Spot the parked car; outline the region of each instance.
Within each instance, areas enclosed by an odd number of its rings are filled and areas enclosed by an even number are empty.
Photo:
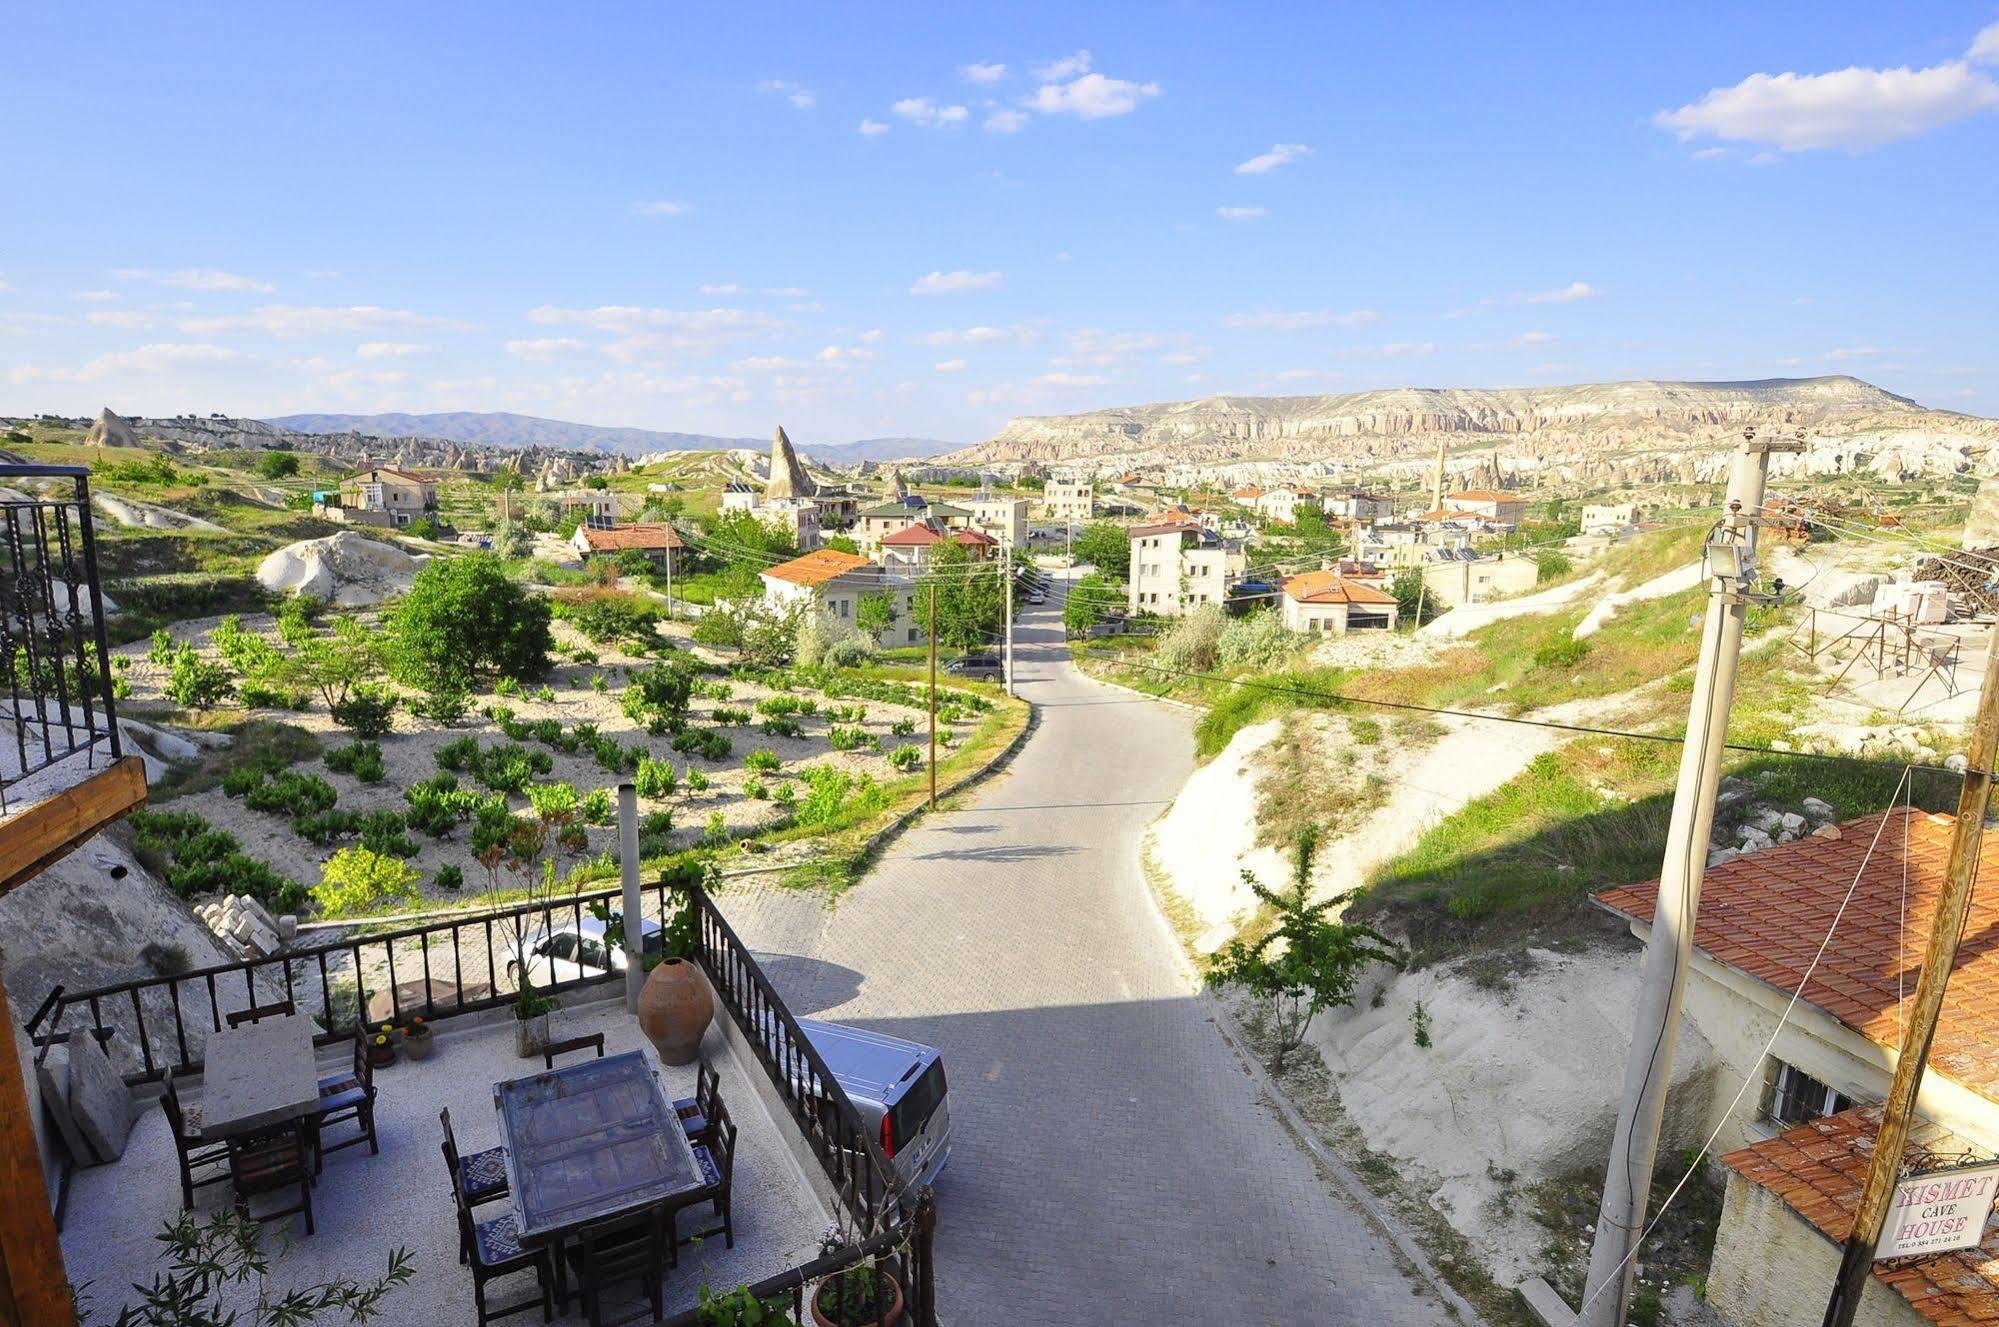
[[[1031,605],[1044,605],[1047,601],[1047,595],[1044,589],[1034,588],[1028,593],[1027,602]]]
[[[605,944],[606,923],[586,914],[582,918],[536,929],[524,945],[530,982],[539,990],[627,969],[623,947]],[[642,921],[642,944],[645,953],[654,954],[664,949],[660,924],[648,919]],[[517,990],[521,983],[521,963],[511,957],[506,964],[506,976]]]
[[[946,662],[944,671],[957,676],[979,680],[1002,681],[1004,677],[1003,664],[998,654],[991,652],[971,652]]]
[[[940,1051],[917,1043],[840,1024],[802,1018],[796,1022],[873,1131],[882,1151],[891,1159],[899,1176],[913,1189],[933,1183],[950,1156],[950,1117],[946,1070]]]

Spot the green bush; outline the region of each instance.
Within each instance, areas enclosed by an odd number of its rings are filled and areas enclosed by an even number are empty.
[[[887,755],[891,766],[900,771],[913,771],[923,764],[923,755],[918,747],[911,745],[897,747]]]
[[[776,772],[781,766],[781,760],[774,751],[767,749],[756,749],[747,755],[744,762],[747,769],[759,772]]]
[[[916,727],[916,721],[912,718],[905,717],[894,720],[890,725],[890,734],[896,736],[905,738],[914,734]]]
[[[462,720],[468,707],[468,695],[463,689],[447,688],[409,698],[404,702],[412,714],[443,726],[451,726]]]
[[[139,810],[127,818],[136,835],[135,850],[141,862],[162,874],[166,884],[179,898],[188,899],[232,893],[250,896],[281,912],[296,913],[308,900],[303,886],[276,873],[266,863],[245,855],[232,835],[209,827],[204,819],[193,812],[164,812]]]
[[[698,755],[713,762],[727,758],[733,750],[732,740],[718,729],[688,729],[674,736],[671,746],[674,751]]]
[[[636,772],[635,783],[639,795],[650,800],[661,800],[674,794],[677,781],[674,767],[668,762],[642,756]]]
[[[359,827],[361,846],[373,852],[400,858],[408,858],[417,855],[418,845],[405,834],[405,819],[401,812],[385,809],[371,812],[362,817]]]
[[[770,792],[762,779],[753,776],[746,779],[743,784],[742,789],[743,795],[747,798],[755,800],[764,800],[768,798]]]
[[[500,559],[484,553],[435,561],[423,568],[388,622],[393,665],[400,678],[430,691],[445,686],[469,687],[476,678],[496,674],[509,679],[538,680],[547,672],[553,643],[549,627],[551,611],[547,600],[526,590],[509,577]]]
[[[228,669],[220,664],[208,662],[190,645],[182,645],[174,653],[169,666],[169,676],[164,690],[166,697],[177,704],[206,711],[229,696],[234,689]]]
[[[362,847],[349,847],[337,852],[323,865],[321,883],[312,890],[312,896],[327,916],[364,914],[385,906],[393,907],[419,901],[418,871],[399,858]]]
[[[776,737],[797,738],[802,736],[803,730],[797,720],[789,718],[766,718],[759,726],[760,730],[767,735]]]
[[[468,736],[453,741],[438,749],[434,755],[435,762],[442,769],[454,772],[464,772],[478,757],[480,746],[476,738]]]
[[[357,739],[368,740],[380,738],[391,732],[395,702],[394,696],[381,687],[355,687],[345,698],[331,705],[331,716],[336,723],[352,732]]]
[[[481,800],[480,794],[460,789],[457,779],[448,772],[411,785],[404,794],[407,807],[405,818],[408,827],[434,838],[445,838],[461,822],[471,816]]]
[[[463,889],[463,877],[462,870],[456,863],[449,863],[438,868],[434,877],[434,885],[441,890],[457,892]]]
[[[691,767],[686,771],[685,781],[690,792],[704,792],[710,787],[710,781],[707,775],[701,770]]]
[[[1538,649],[1533,656],[1535,667],[1551,669],[1570,669],[1581,663],[1588,655],[1590,648],[1588,640],[1563,639],[1553,642]]]
[[[379,743],[372,741],[354,743],[328,751],[323,758],[327,767],[337,772],[348,773],[364,783],[378,783],[386,776]]]
[[[601,826],[611,824],[617,816],[612,790],[604,788],[597,788],[584,795],[581,800],[579,809],[583,819],[590,825]]]
[[[246,709],[281,709],[300,713],[310,708],[312,693],[306,688],[280,688],[258,683],[247,682],[240,687],[239,700]]]
[[[870,747],[878,744],[875,739],[861,728],[835,725],[829,728],[826,735],[831,749],[838,751],[847,751]]]

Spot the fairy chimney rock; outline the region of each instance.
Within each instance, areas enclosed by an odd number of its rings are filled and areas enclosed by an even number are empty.
[[[776,430],[770,458],[769,476],[765,488],[765,501],[808,498],[814,495],[816,487],[800,462],[784,429],[780,425]]]
[[[105,407],[85,435],[85,446],[135,448],[140,445],[137,435],[130,422]]]

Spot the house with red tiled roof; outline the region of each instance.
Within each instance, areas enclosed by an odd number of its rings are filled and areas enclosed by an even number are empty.
[[[325,508],[325,514],[353,523],[390,527],[406,526],[419,519],[435,519],[438,511],[438,480],[393,467],[378,467],[344,478],[339,485],[340,501],[338,508]]]
[[[1322,570],[1293,575],[1282,582],[1278,606],[1284,628],[1295,632],[1344,634],[1357,630],[1392,630],[1397,622],[1399,607],[1394,595],[1377,586],[1346,578],[1334,570]]]
[[[1818,1321],[1860,1183],[1878,1120],[1870,1107],[1886,1096],[1944,873],[1955,817],[1902,807],[1826,827],[1790,843],[1728,858],[1706,870],[1684,1010],[1710,1068],[1711,1091],[1682,1096],[1675,1108],[1706,1111],[1689,1131],[1697,1137],[1720,1125],[1717,1142],[1728,1188],[1708,1297],[1726,1322],[1752,1324]],[[1925,1155],[1999,1156],[1999,944],[1999,832],[1986,831],[1980,853],[1979,881],[1916,1107]],[[1999,1242],[1988,1236],[1985,1248],[1878,1266],[1857,1322],[1872,1324],[1981,1324],[1999,1320]],[[1657,881],[1602,891],[1594,900],[1646,939],[1657,901]],[[1746,1080],[1751,1088],[1725,1119],[1730,1102]]]
[[[1445,494],[1442,505],[1450,509],[1466,512],[1494,522],[1509,525],[1517,525],[1525,518],[1526,500],[1515,494],[1485,488]]]
[[[863,556],[829,548],[821,548],[762,571],[765,600],[781,606],[803,606],[840,623],[854,624],[861,598],[884,594],[890,596],[895,609],[894,625],[875,639],[879,645],[919,644],[926,638],[913,612],[914,580]]]
[[[615,556],[626,551],[637,552],[662,569],[679,570],[678,561],[686,556],[684,543],[672,526],[662,523],[637,523],[628,525],[600,528],[587,525],[579,526],[570,540],[571,544],[586,562],[593,556]]]

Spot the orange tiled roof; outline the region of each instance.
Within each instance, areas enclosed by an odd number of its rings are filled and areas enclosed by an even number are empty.
[[[1695,946],[1715,960],[1789,993],[1797,989],[1864,858],[1869,863],[1823,956],[1802,998],[1883,1047],[1900,1047],[1899,997],[1911,999],[1944,872],[1955,816],[1899,808],[1845,822],[1840,839],[1813,837],[1729,859],[1705,872]],[[1999,949],[1974,939],[1965,945],[1952,974],[1929,1067],[1991,1100],[1999,1101]],[[1999,832],[1986,832],[1981,849],[1979,877],[1966,930],[1967,937],[1999,935]],[[1657,880],[1600,892],[1595,899],[1611,910],[1650,923],[1657,898]],[[1907,924],[1900,918],[1905,863],[1907,870]],[[1884,817],[1890,818],[1870,859],[1867,852]]]
[[[939,542],[942,537],[935,529],[924,523],[915,523],[883,538],[880,542],[886,546],[911,547],[925,547]]]
[[[1424,522],[1436,522],[1454,520],[1481,520],[1486,519],[1479,514],[1465,511],[1439,507],[1413,516],[1408,519]]]
[[[1293,576],[1281,582],[1285,595],[1301,603],[1336,604],[1394,605],[1398,602],[1394,596],[1374,587],[1347,580],[1333,571],[1316,571]]]
[[[1470,490],[1445,495],[1448,500],[1482,502],[1520,502],[1525,501],[1519,495],[1490,490]]]
[[[829,548],[822,548],[787,562],[766,569],[763,574],[804,586],[816,586],[836,579],[843,575],[870,565],[867,558]]]
[[[954,542],[971,546],[997,546],[998,541],[984,532],[973,529],[958,529],[948,537]]]
[[[682,549],[684,544],[674,529],[669,524],[639,523],[606,529],[583,526],[579,527],[591,552],[627,550]]]
[[[1776,1195],[1831,1240],[1842,1243],[1850,1232],[1880,1123],[1879,1106],[1861,1106],[1812,1122],[1722,1156],[1720,1164]],[[1993,1229],[1979,1247],[1874,1268],[1874,1276],[1898,1291],[1923,1318],[1942,1327],[1984,1327],[1999,1317],[1999,1228]],[[1922,1157],[1919,1149],[1912,1149],[1912,1160]]]
[[[1234,491],[1231,497],[1241,501],[1249,501],[1259,498],[1264,495],[1264,489],[1254,486],[1245,486]]]

